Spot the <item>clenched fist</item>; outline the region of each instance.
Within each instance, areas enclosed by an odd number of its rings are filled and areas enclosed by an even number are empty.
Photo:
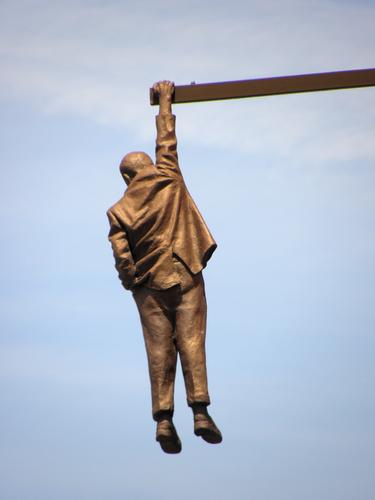
[[[153,85],[153,89],[160,97],[165,96],[171,97],[174,91],[174,82],[169,81],[167,80],[163,80],[165,81],[160,81],[156,83]]]

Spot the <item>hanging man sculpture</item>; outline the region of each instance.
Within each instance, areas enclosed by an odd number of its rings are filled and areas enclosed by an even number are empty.
[[[107,211],[110,224],[109,238],[113,249],[116,268],[123,286],[132,292],[139,311],[147,353],[151,385],[153,418],[157,422],[156,439],[165,453],[177,453],[181,451],[181,443],[172,421],[174,406],[174,388],[177,354],[180,358],[185,382],[188,405],[192,408],[194,417],[194,433],[209,443],[220,443],[222,439],[221,433],[206,410],[210,402],[207,384],[205,350],[206,316],[207,311],[202,271],[217,246],[187,190],[178,163],[175,129],[175,117],[172,113],[173,82],[163,81],[155,84],[152,88],[159,97],[159,114],[156,118],[157,133],[155,165],[148,155],[142,152],[133,152],[126,155],[120,165],[120,172],[128,187],[123,197]]]

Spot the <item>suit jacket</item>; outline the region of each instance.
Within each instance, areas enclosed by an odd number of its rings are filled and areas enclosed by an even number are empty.
[[[183,261],[193,274],[199,273],[206,265],[216,247],[215,242],[187,189],[178,164],[177,145],[175,130],[175,115],[165,114],[156,116],[157,135],[156,146],[156,164],[144,167],[131,181],[122,198],[107,211],[110,224],[109,239],[112,246],[119,277],[126,289],[142,284],[154,289],[166,289],[179,283],[173,264],[173,253]]]

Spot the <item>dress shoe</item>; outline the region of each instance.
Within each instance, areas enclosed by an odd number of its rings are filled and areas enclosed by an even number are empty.
[[[175,428],[171,419],[165,419],[158,422],[157,421],[156,439],[159,443],[162,449],[165,453],[172,454],[180,453],[182,448],[181,446],[181,442],[178,436]]]
[[[211,444],[217,444],[222,442],[222,435],[220,431],[215,424],[213,420],[206,410],[204,413],[194,413],[194,431],[195,435],[202,437],[202,439]]]

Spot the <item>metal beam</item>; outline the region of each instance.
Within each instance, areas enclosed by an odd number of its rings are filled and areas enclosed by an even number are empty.
[[[175,86],[173,101],[175,103],[182,103],[252,97],[294,93],[341,89],[360,87],[375,86],[375,69],[360,69],[355,70],[310,74],[277,77],[235,81],[198,84],[193,83],[189,85]],[[150,99],[151,105],[156,105],[159,103],[158,96],[151,87],[150,92]]]

